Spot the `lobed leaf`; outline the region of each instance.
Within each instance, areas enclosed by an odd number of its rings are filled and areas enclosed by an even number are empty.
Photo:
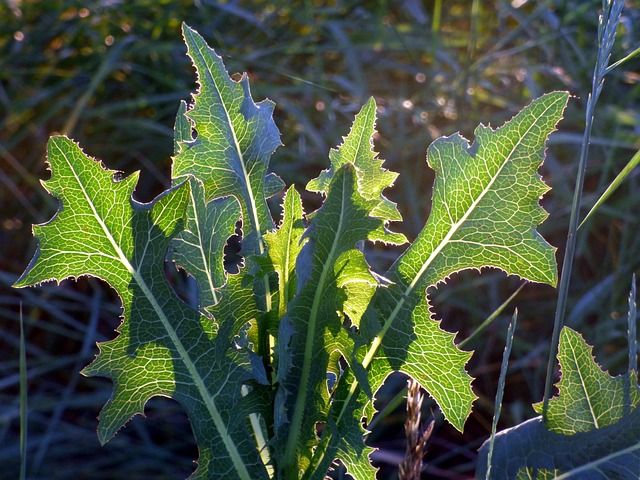
[[[634,371],[614,378],[602,371],[593,358],[590,347],[577,332],[565,327],[561,333],[558,356],[563,374],[558,385],[559,395],[550,401],[546,421],[538,417],[495,435],[491,469],[496,478],[557,478],[594,479],[617,478],[623,480],[636,480],[640,470],[640,392]],[[480,450],[476,478],[485,478],[487,467],[488,440]],[[533,406],[539,411],[543,407],[540,403]]]
[[[193,124],[198,136],[188,135],[184,120],[179,113],[176,125],[178,150],[172,165],[172,178],[176,180],[190,174],[202,181],[205,189],[205,200],[232,195],[240,201],[244,228],[244,248],[246,252],[263,252],[261,235],[274,227],[266,202],[265,187],[270,195],[282,183],[272,174],[267,182],[267,168],[271,155],[280,144],[280,135],[272,117],[274,105],[269,99],[255,104],[252,99],[246,74],[237,82],[230,78],[220,57],[209,47],[201,36],[187,25],[183,25],[183,36],[197,72],[199,91],[194,96],[194,103],[183,113]]]
[[[436,172],[431,215],[420,235],[384,276],[390,282],[386,288],[377,288],[362,316],[359,333],[355,338],[356,350],[333,395],[329,424],[311,461],[311,465],[325,465],[333,458],[341,458],[349,471],[365,478],[372,478],[376,471],[367,466],[369,450],[358,437],[366,434],[361,421],[363,415],[370,419],[374,412],[371,394],[378,390],[390,372],[401,371],[413,377],[434,397],[448,420],[461,431],[475,398],[465,366],[471,354],[459,350],[454,343],[454,334],[443,331],[431,317],[425,298],[425,290],[460,270],[470,268],[495,267],[529,280],[555,284],[557,276],[553,249],[538,234],[534,228],[547,217],[537,200],[549,189],[540,179],[537,170],[543,159],[545,141],[561,117],[568,97],[565,92],[555,92],[536,100],[503,126],[495,131],[482,125],[477,128],[475,142],[471,147],[460,135],[439,139],[430,146],[427,157],[429,164]],[[311,184],[314,188],[331,176],[329,171]],[[354,126],[350,135],[358,131]]]
[[[356,243],[364,239],[383,222],[369,215],[375,203],[363,198],[358,191],[356,168],[351,164],[347,164],[338,171],[332,180],[326,200],[315,216],[306,234],[310,239],[305,247],[312,254],[312,268],[306,281],[294,300],[290,303],[286,314],[280,322],[279,343],[279,369],[277,379],[279,385],[276,401],[276,438],[282,466],[289,475],[297,475],[297,469],[306,467],[311,457],[316,442],[315,433],[316,422],[325,422],[328,403],[327,371],[336,369],[329,366],[337,351],[348,359],[352,348],[338,312],[340,305],[335,266],[342,256],[355,248]],[[343,262],[341,275],[349,275],[352,267],[349,262]],[[354,273],[359,274],[357,267]]]
[[[364,198],[375,201],[376,205],[373,209],[371,215],[383,219],[384,223],[380,228],[370,234],[368,239],[372,241],[379,241],[399,245],[407,242],[404,235],[388,231],[388,222],[403,220],[395,204],[383,196],[383,190],[392,186],[398,175],[382,167],[384,160],[378,159],[372,144],[375,131],[376,113],[376,104],[374,99],[370,98],[356,116],[351,129],[341,146],[337,149],[331,149],[330,154],[331,167],[321,172],[320,176],[310,181],[307,185],[306,190],[326,194],[331,180],[337,171],[344,165],[350,163],[358,168],[359,189]]]
[[[292,185],[286,192],[283,202],[282,220],[276,232],[270,232],[264,235],[264,240],[267,247],[267,254],[264,260],[258,259],[266,273],[275,272],[278,276],[279,291],[278,302],[278,311],[280,319],[285,313],[287,305],[295,296],[297,280],[296,267],[296,261],[304,243],[303,237],[305,229],[303,221],[304,213],[300,196]]]
[[[235,233],[235,226],[241,214],[240,206],[234,197],[225,197],[217,198],[205,203],[204,187],[201,181],[191,176],[190,180],[190,201],[186,211],[186,222],[185,229],[176,236],[171,245],[171,258],[197,280],[198,288],[199,308],[204,309],[215,304],[219,301],[219,295],[217,291],[226,283],[227,275],[224,268],[224,249],[228,239]]]
[[[170,240],[183,229],[185,212],[190,198],[189,181],[174,187],[148,204],[140,204],[131,198],[137,179],[137,173],[121,180],[115,180],[115,171],[105,169],[101,164],[85,155],[75,143],[65,137],[54,137],[49,141],[48,158],[52,172],[51,179],[44,183],[47,190],[61,201],[61,208],[51,222],[33,227],[40,245],[34,259],[15,286],[21,287],[47,281],[90,275],[103,279],[115,289],[122,302],[124,314],[116,339],[99,344],[100,354],[82,373],[110,377],[114,383],[113,395],[101,412],[98,432],[101,442],[107,442],[133,415],[143,413],[144,404],[154,395],[170,396],[182,405],[189,416],[200,451],[195,478],[225,478],[229,476],[246,479],[266,478],[266,471],[246,430],[244,419],[250,412],[243,405],[240,389],[251,377],[251,360],[245,351],[234,346],[233,338],[240,330],[245,319],[221,318],[215,323],[189,307],[177,297],[164,275],[164,261]]]
[[[640,392],[635,378],[630,374],[622,375],[614,378],[602,371],[593,358],[592,349],[584,340],[581,335],[568,327],[564,327],[561,333],[558,356],[562,374],[557,387],[559,391],[558,396],[550,399],[549,406],[545,419],[546,426],[555,432],[568,435],[604,427],[618,422],[624,414],[640,405]],[[538,413],[542,413],[542,402],[532,405]]]
[[[427,160],[436,173],[430,217],[422,232],[384,276],[394,283],[388,288],[378,290],[363,319],[362,334],[371,344],[360,357],[364,366],[369,368],[371,387],[374,392],[392,371],[403,371],[418,381],[437,401],[445,416],[457,429],[461,431],[475,397],[470,387],[471,379],[463,368],[471,354],[458,350],[453,343],[453,335],[442,331],[431,317],[424,301],[425,290],[463,269],[489,267],[498,268],[528,280],[555,284],[557,279],[554,250],[534,229],[548,216],[537,201],[548,189],[536,172],[542,162],[545,142],[561,117],[568,98],[564,91],[545,95],[534,101],[503,126],[495,130],[481,125],[477,128],[475,142],[470,146],[459,134],[437,140],[428,149]]]

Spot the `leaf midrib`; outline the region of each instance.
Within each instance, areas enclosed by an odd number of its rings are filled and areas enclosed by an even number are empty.
[[[215,78],[210,69],[203,54],[201,53],[200,48],[196,48],[201,62],[207,67],[205,71],[209,79],[211,84],[215,86],[215,92],[226,116],[229,132],[232,137],[233,141],[238,157],[246,187],[247,194],[250,205],[250,213],[254,226],[254,230],[258,240],[259,254],[263,254],[265,250],[261,235],[261,228],[257,213],[256,201],[253,194],[250,177],[247,172],[243,153],[236,134],[235,128],[231,119],[226,103],[222,97],[220,90]],[[189,35],[193,36],[191,30],[188,28]],[[192,43],[197,46],[196,42],[192,39]]]
[[[287,294],[289,290],[289,268],[291,257],[291,242],[293,233],[295,218],[291,218],[287,225],[285,248],[285,258],[284,265],[280,266],[281,274],[279,289],[279,296],[280,296],[278,308],[280,318],[285,315],[288,301]],[[288,195],[293,195],[293,190],[287,194]],[[283,212],[283,218],[285,213]]]
[[[328,273],[333,269],[335,253],[339,245],[338,239],[340,238],[344,222],[345,195],[346,179],[343,174],[342,197],[340,215],[338,225],[327,260],[324,262],[317,288],[314,295],[308,327],[307,326],[305,349],[301,375],[300,380],[300,387],[294,408],[289,435],[285,451],[285,465],[292,465],[295,460],[295,451],[298,441],[308,388],[313,350],[314,340],[319,306],[324,290],[324,286]]]
[[[575,350],[570,343],[570,350],[572,358],[574,365],[574,369],[579,379],[580,383],[588,408],[590,414],[594,423],[595,428],[600,428],[597,416],[592,405],[591,396],[587,387],[583,373],[581,368],[583,364],[579,361],[578,356]]]
[[[251,477],[245,465],[235,444],[228,435],[228,431],[214,400],[210,395],[203,380],[189,356],[186,349],[180,340],[176,332],[172,327],[169,320],[160,306],[157,300],[138,271],[129,261],[97,211],[89,194],[85,188],[71,161],[57,143],[53,141],[53,144],[64,158],[93,214],[117,254],[120,261],[139,286],[153,308],[179,353],[181,359],[187,368],[213,420],[220,432],[221,437],[241,479],[251,480]]]

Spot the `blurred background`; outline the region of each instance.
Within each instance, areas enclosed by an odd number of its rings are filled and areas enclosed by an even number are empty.
[[[328,150],[340,144],[362,104],[372,95],[379,105],[375,147],[388,168],[401,174],[388,197],[397,202],[405,221],[395,227],[413,240],[429,215],[432,173],[425,165],[426,148],[434,139],[458,131],[471,140],[478,122],[498,127],[533,99],[548,91],[569,90],[573,95],[558,132],[552,135],[541,174],[553,189],[541,202],[551,215],[539,230],[558,250],[558,262],[562,260],[587,100],[597,49],[597,21],[601,0],[446,0],[363,1],[347,0],[226,0],[154,0],[124,1],[0,0],[0,401],[0,478],[17,478],[19,466],[19,320],[22,311],[26,331],[29,399],[28,478],[53,479],[185,478],[193,471],[197,453],[186,418],[177,403],[159,397],[147,403],[146,418],[137,417],[103,448],[96,435],[97,415],[113,389],[109,380],[78,375],[97,352],[95,342],[113,338],[121,309],[113,291],[93,278],[13,291],[10,287],[26,267],[36,248],[30,225],[48,221],[58,209],[57,201],[46,193],[38,181],[48,178],[44,152],[49,135],[63,132],[80,143],[86,153],[123,172],[142,171],[136,199],[147,202],[169,185],[174,120],[179,102],[196,89],[195,76],[179,31],[183,21],[196,29],[223,58],[229,72],[248,72],[255,101],[268,97],[276,103],[275,119],[284,143],[272,158],[271,169],[300,190],[328,164]],[[464,346],[478,351],[468,365],[479,399],[462,435],[446,424],[428,399],[422,408],[426,420],[434,413],[436,421],[424,467],[424,478],[467,479],[473,476],[477,448],[489,435],[506,328],[515,306],[520,311],[499,428],[506,428],[535,415],[530,403],[541,401],[556,298],[554,288],[529,283],[482,334]],[[640,274],[640,176],[637,170],[580,230],[566,324],[583,332],[601,365],[615,374],[627,370],[627,307],[632,273]],[[640,61],[635,59],[608,75],[597,109],[583,203],[584,215],[640,146]],[[458,342],[466,339],[521,283],[497,271],[456,273],[447,284],[429,291],[434,313],[448,331],[459,331]],[[380,448],[373,459],[381,469],[379,478],[394,479],[404,452],[404,377],[391,377],[377,398],[383,414],[377,419],[369,443]],[[640,4],[628,0],[611,58],[613,62],[640,45]],[[401,250],[368,248],[370,263],[383,270]],[[318,196],[302,195],[308,212],[318,206]]]

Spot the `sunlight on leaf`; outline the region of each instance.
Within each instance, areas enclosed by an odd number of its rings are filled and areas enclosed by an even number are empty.
[[[580,334],[565,326],[562,331],[558,355],[561,371],[561,378],[557,386],[560,395],[550,400],[546,420],[547,427],[555,432],[569,435],[611,425],[619,421],[625,412],[635,408],[640,404],[640,392],[635,378],[628,374],[613,378],[601,370],[593,358],[592,349],[583,339]],[[542,402],[533,406],[538,413],[542,413]]]

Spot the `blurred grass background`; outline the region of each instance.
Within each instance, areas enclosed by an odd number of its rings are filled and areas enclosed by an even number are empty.
[[[177,404],[160,397],[147,404],[147,420],[137,417],[103,448],[96,437],[97,414],[113,389],[106,379],[88,379],[77,374],[96,354],[95,342],[113,338],[120,311],[112,290],[92,279],[21,290],[10,289],[36,250],[29,225],[46,221],[54,215],[58,204],[38,183],[49,176],[44,162],[47,137],[63,132],[81,143],[85,152],[124,172],[142,171],[136,198],[147,202],[168,186],[173,124],[179,102],[196,89],[195,76],[179,33],[182,20],[200,32],[224,59],[230,73],[248,71],[254,99],[272,98],[277,104],[275,117],[284,144],[273,157],[270,169],[301,188],[328,165],[328,150],[340,143],[361,105],[372,95],[380,105],[376,150],[400,176],[389,197],[398,203],[406,222],[397,228],[413,239],[428,216],[432,173],[424,166],[426,148],[435,138],[459,131],[470,140],[479,122],[497,127],[540,94],[561,88],[574,94],[558,132],[552,136],[541,173],[553,190],[541,201],[551,215],[539,230],[555,246],[563,248],[584,121],[584,110],[596,53],[598,0],[389,1],[309,0],[298,2],[275,0],[118,1],[4,0],[0,2],[0,364],[0,478],[17,478],[19,467],[19,311],[24,313],[28,369],[28,478],[49,479],[186,478],[197,455],[187,420]],[[469,366],[479,400],[462,436],[438,418],[425,463],[425,478],[467,479],[473,476],[476,450],[489,434],[495,392],[507,323],[516,305],[519,316],[499,429],[535,415],[529,404],[542,398],[547,351],[556,299],[554,288],[528,284],[498,319],[467,348],[478,348]],[[579,233],[567,324],[580,330],[594,347],[598,362],[616,374],[626,366],[626,308],[632,273],[640,274],[640,176],[636,170]],[[584,200],[584,214],[640,146],[640,61],[636,59],[608,75],[598,106]],[[462,340],[516,290],[520,282],[497,271],[457,273],[446,286],[430,291],[437,317]],[[404,452],[404,403],[394,401],[405,380],[393,377],[378,396],[381,410],[390,403],[369,441],[380,448],[375,457],[383,478],[397,478],[397,465]],[[621,58],[640,44],[640,4],[628,1],[611,61]],[[369,248],[369,260],[383,269],[398,251]],[[304,195],[308,212],[317,205],[318,197]],[[436,405],[425,401],[424,412],[427,418]]]

